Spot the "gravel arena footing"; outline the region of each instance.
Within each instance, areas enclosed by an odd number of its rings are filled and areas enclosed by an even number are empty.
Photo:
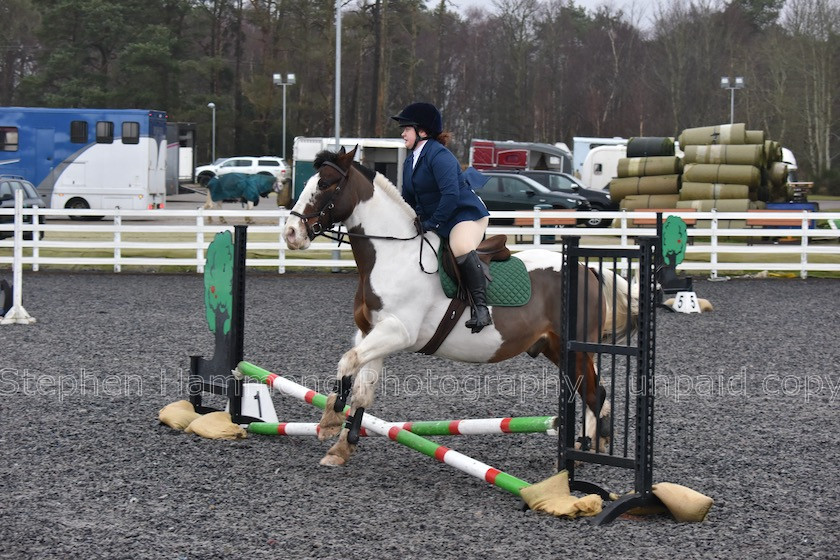
[[[605,528],[522,510],[518,498],[382,438],[364,439],[348,467],[330,468],[317,464],[329,445],[313,439],[254,436],[236,442],[208,440],[171,430],[156,421],[159,408],[185,397],[189,355],[211,355],[213,342],[204,314],[201,275],[61,273],[41,272],[24,275],[24,305],[37,324],[0,326],[0,557],[12,559],[100,559],[335,558],[350,559],[427,558],[490,559],[533,558],[838,558],[840,403],[840,281],[825,279],[734,279],[723,283],[696,279],[695,291],[714,305],[714,312],[688,315],[657,311],[654,481],[679,482],[714,498],[715,503],[704,523],[678,524],[669,517],[623,517]],[[353,273],[272,275],[248,271],[245,358],[323,392],[330,389],[337,362],[352,340]],[[390,357],[371,412],[387,421],[557,414],[557,372],[548,361],[524,356],[496,365],[459,364],[417,355]],[[555,472],[556,438],[543,435],[491,435],[444,439],[450,447],[534,483]],[[276,408],[284,421],[317,421],[318,410],[275,395]],[[607,479],[613,492],[633,490],[623,475]]]

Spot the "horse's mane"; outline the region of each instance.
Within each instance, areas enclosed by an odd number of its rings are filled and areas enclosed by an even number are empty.
[[[405,211],[407,216],[413,220],[416,216],[415,211],[405,201],[397,188],[386,176],[367,167],[358,162],[354,161],[353,166],[357,170],[373,185],[391,198],[401,209]],[[328,150],[323,150],[316,155],[313,165],[316,170],[327,162],[337,163],[338,153]]]

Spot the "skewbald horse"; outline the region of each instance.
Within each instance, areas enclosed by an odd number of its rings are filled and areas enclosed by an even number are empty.
[[[316,173],[306,184],[283,231],[289,249],[306,249],[315,237],[340,222],[346,226],[360,281],[355,295],[354,317],[358,330],[353,348],[343,354],[337,366],[337,392],[332,392],[320,422],[320,440],[341,435],[320,463],[326,465],[344,465],[356,448],[345,427],[343,413],[333,410],[337,397],[341,405],[352,385],[350,415],[371,406],[385,356],[398,352],[417,352],[429,341],[451,302],[444,294],[437,272],[437,257],[428,245],[437,250],[440,240],[435,233],[418,234],[415,224],[416,213],[402,198],[397,188],[382,175],[354,163],[355,149],[346,154],[343,147],[339,153],[321,152],[315,160]],[[452,360],[477,363],[496,363],[526,352],[535,357],[542,353],[557,366],[563,358],[561,254],[545,250],[527,250],[516,254],[526,265],[532,284],[532,298],[522,307],[491,307],[492,325],[475,334],[460,321],[434,354]],[[635,297],[628,297],[628,281],[604,269],[599,276],[581,264],[579,269],[578,330],[586,328],[586,341],[597,342],[609,332],[627,333],[634,329],[638,308]],[[603,451],[611,436],[602,429],[609,424],[610,404],[604,388],[599,384],[591,354],[580,353],[576,360],[577,389],[586,404],[586,432],[595,447],[596,417],[601,418],[597,449]]]

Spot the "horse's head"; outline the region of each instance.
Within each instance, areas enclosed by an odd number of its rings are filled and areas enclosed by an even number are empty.
[[[279,179],[277,179],[272,185],[270,191],[266,192],[266,196],[271,192],[278,194],[282,192],[283,185],[283,181]]]
[[[314,163],[317,173],[307,183],[292,211],[284,232],[287,246],[292,249],[305,249],[316,236],[349,218],[358,202],[367,197],[361,191],[365,189],[372,191],[372,183],[353,165],[356,148],[348,152],[342,147],[338,153],[323,151],[317,155]]]

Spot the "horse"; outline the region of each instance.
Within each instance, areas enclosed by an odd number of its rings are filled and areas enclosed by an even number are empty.
[[[356,148],[347,153],[343,148],[338,152],[321,151],[315,159],[316,174],[308,180],[286,223],[283,239],[291,250],[306,250],[314,238],[340,223],[345,226],[359,274],[353,315],[357,330],[354,346],[343,354],[337,365],[336,389],[330,394],[319,424],[321,441],[340,435],[337,441],[320,461],[322,465],[346,465],[355,449],[355,440],[344,425],[344,400],[350,393],[350,418],[355,418],[373,404],[375,388],[386,357],[396,352],[416,352],[426,346],[451,303],[440,286],[436,253],[441,239],[433,232],[421,233],[415,225],[417,216],[394,185],[383,176],[354,162]],[[558,366],[565,358],[562,337],[562,256],[549,250],[533,249],[515,254],[525,265],[532,284],[532,298],[522,307],[491,307],[492,325],[475,334],[460,321],[432,355],[463,362],[496,363],[526,352],[535,358],[542,354]],[[578,329],[586,328],[586,340],[596,342],[614,332],[631,333],[636,327],[639,301],[624,278],[604,269],[599,276],[587,266],[579,265]],[[576,387],[586,405],[587,435],[600,452],[605,452],[611,433],[596,434],[596,425],[609,428],[610,403],[603,388],[598,381],[592,354],[578,353],[576,360]]]
[[[229,173],[211,178],[207,184],[207,195],[203,210],[222,209],[221,201],[238,201],[245,205],[249,211],[258,204],[260,197],[266,198],[270,192],[281,193],[281,182],[271,175],[258,174]],[[249,224],[254,220],[247,216],[245,221]],[[226,223],[225,217],[221,216],[220,223]],[[208,217],[208,222],[212,223],[212,217]]]

